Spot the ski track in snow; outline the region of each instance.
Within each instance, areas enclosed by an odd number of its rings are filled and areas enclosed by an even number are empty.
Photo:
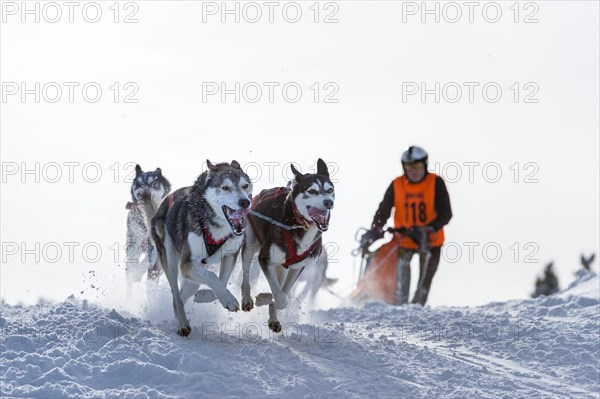
[[[373,302],[358,308],[347,307],[303,313],[296,307],[283,315],[284,332],[275,336],[265,328],[266,308],[256,308],[249,314],[228,314],[216,304],[188,304],[186,308],[193,327],[191,336],[183,339],[175,334],[175,323],[166,304],[135,318],[71,297],[59,304],[41,304],[27,307],[3,305],[0,320],[0,392],[3,397],[254,397],[294,397],[453,398],[475,397],[488,398],[600,398],[600,292],[598,275],[580,274],[576,283],[556,295],[529,300],[494,303],[474,308],[422,307],[414,305],[395,307]]]

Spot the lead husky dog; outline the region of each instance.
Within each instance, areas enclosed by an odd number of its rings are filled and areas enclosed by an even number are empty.
[[[251,263],[255,253],[258,252],[258,261],[271,289],[271,293],[261,293],[256,298],[256,306],[269,305],[269,328],[275,332],[280,332],[282,327],[277,318],[277,309],[285,309],[288,303],[288,295],[301,272],[304,268],[313,264],[322,251],[322,243],[321,234],[328,229],[331,210],[334,204],[334,186],[330,179],[327,166],[323,160],[318,159],[316,174],[300,174],[292,164],[291,168],[294,178],[289,188],[283,187],[264,190],[253,200],[252,211],[247,217],[252,227],[245,231],[245,241],[242,251],[242,310],[250,311],[254,305],[251,296],[249,278]]]
[[[180,189],[164,199],[151,222],[151,232],[162,262],[172,293],[174,310],[178,323],[177,333],[182,336],[190,335],[191,328],[185,314],[184,303],[197,291],[200,284],[206,284],[211,289],[198,291],[201,302],[218,299],[223,306],[230,311],[239,311],[239,303],[227,288],[227,283],[234,268],[237,256],[242,244],[246,217],[251,201],[252,185],[250,179],[242,170],[238,162],[214,164],[207,160],[208,170],[199,176],[193,186]],[[215,264],[221,262],[219,277],[205,267],[210,264]],[[182,275],[181,290],[178,286],[179,271]]]
[[[170,192],[171,186],[168,180],[163,176],[160,168],[150,172],[143,172],[139,164],[135,168],[136,175],[132,183],[131,190],[132,201],[127,203],[126,207],[129,211],[127,218],[126,251],[126,273],[128,284],[128,293],[130,293],[131,284],[136,281],[140,281],[143,274],[147,273],[149,279],[155,279],[160,275],[161,269],[157,254],[149,233],[149,223],[145,217],[140,206],[143,197],[153,214],[164,197]]]

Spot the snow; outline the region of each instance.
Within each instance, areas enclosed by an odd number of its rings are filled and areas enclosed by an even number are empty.
[[[274,336],[265,325],[266,308],[255,309],[250,313],[229,313],[215,304],[193,304],[191,300],[186,307],[193,330],[188,339],[177,336],[168,293],[162,284],[157,288],[155,300],[135,312],[113,309],[72,296],[59,303],[42,303],[32,306],[3,305],[0,321],[0,388],[2,397],[266,397],[403,397],[420,398],[441,397],[538,398],[557,397],[600,398],[600,282],[597,274],[579,273],[575,283],[553,296],[489,304],[477,307],[422,307],[415,305],[395,307],[376,302],[367,303],[361,307],[345,307],[308,311],[295,302],[282,316],[283,332]]]

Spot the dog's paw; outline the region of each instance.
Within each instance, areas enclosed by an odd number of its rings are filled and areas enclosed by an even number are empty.
[[[239,304],[237,300],[231,293],[227,291],[223,298],[219,298],[220,301],[224,308],[225,308],[232,312],[237,312],[240,308]]]
[[[235,312],[239,311],[240,307],[238,302],[237,300],[233,300],[235,301],[228,302],[225,304],[222,305],[231,312]]]
[[[256,296],[256,300],[255,303],[257,307],[262,306],[273,304],[273,297],[271,293],[261,293]]]
[[[276,333],[280,333],[282,330],[282,326],[280,322],[276,320],[270,320],[268,324],[270,330]]]
[[[177,334],[183,337],[187,337],[191,332],[191,326],[188,325],[184,327],[178,329]]]
[[[250,311],[253,309],[254,305],[253,300],[250,298],[249,298],[245,300],[243,298],[242,303],[242,310],[246,312]]]
[[[197,291],[194,296],[194,302],[199,303],[209,303],[214,301],[217,299],[213,291],[209,289],[203,289]]]

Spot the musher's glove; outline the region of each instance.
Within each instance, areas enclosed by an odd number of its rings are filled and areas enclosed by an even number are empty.
[[[401,235],[405,235],[407,233],[408,229],[405,227],[401,227],[393,229],[394,232]]]
[[[382,230],[378,228],[374,228],[370,230],[366,232],[365,232],[361,238],[360,245],[363,252],[366,252],[371,244],[380,239],[383,238],[384,234],[383,230]]]

